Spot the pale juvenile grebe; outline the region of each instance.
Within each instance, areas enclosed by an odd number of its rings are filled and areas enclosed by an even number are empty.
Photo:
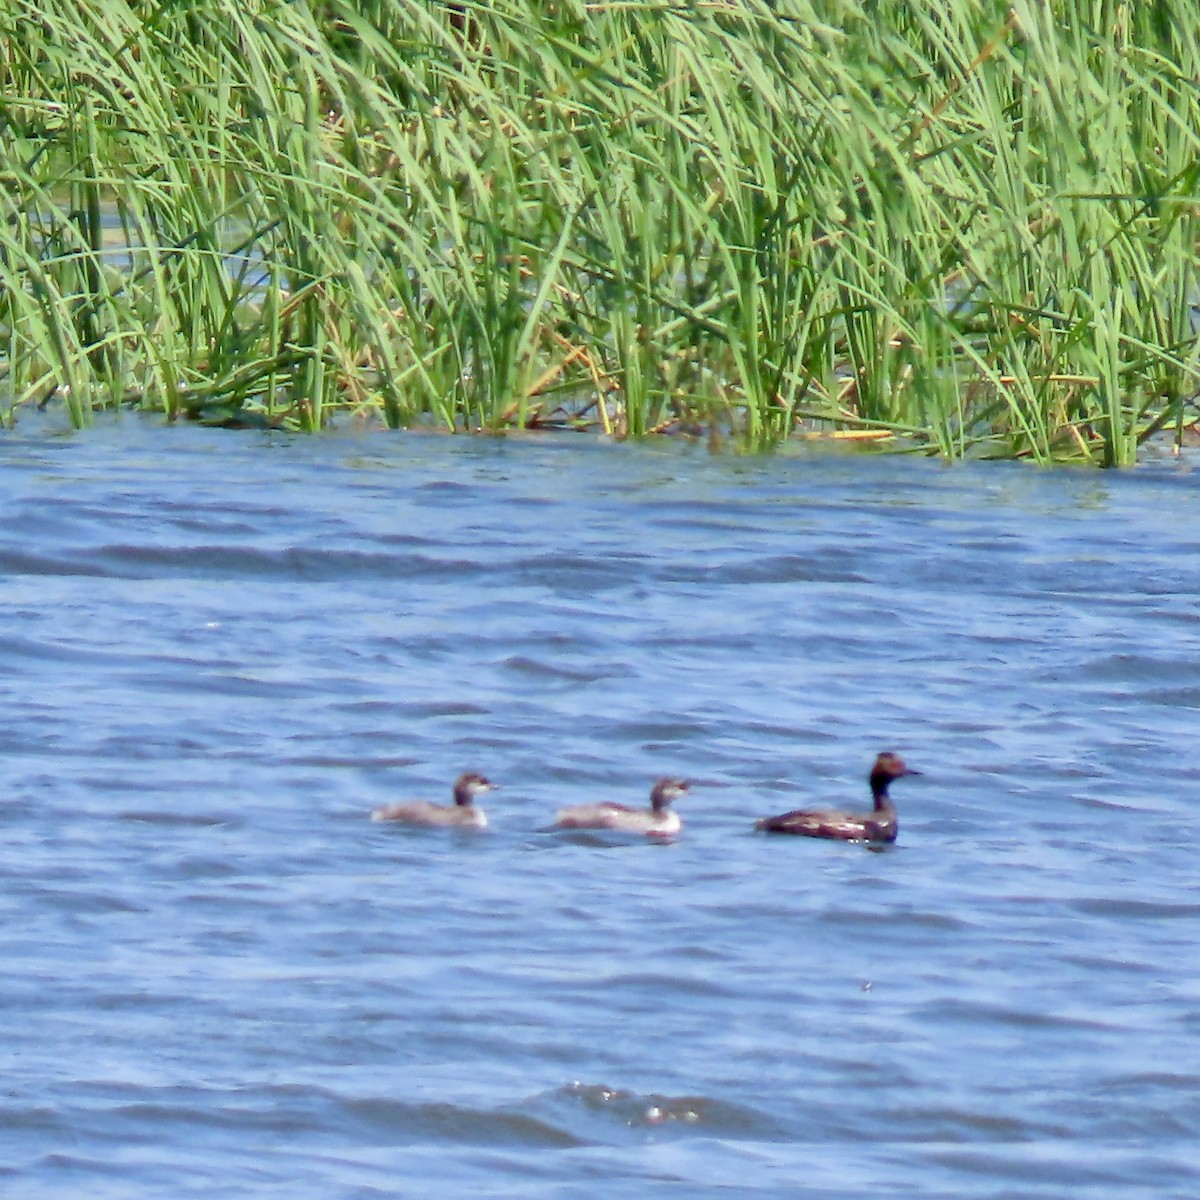
[[[370,816],[373,821],[392,821],[431,827],[487,827],[487,815],[473,804],[475,796],[495,789],[496,785],[478,773],[468,772],[459,776],[453,787],[454,805],[441,805],[425,801],[418,801],[385,805],[373,811]]]
[[[878,755],[870,774],[870,784],[874,800],[873,812],[861,814],[832,810],[798,810],[756,821],[756,828],[769,832],[841,840],[884,841],[889,842],[896,840],[898,826],[895,807],[888,793],[889,784],[899,777],[922,774],[908,767],[896,753],[885,752]]]
[[[676,778],[663,778],[656,782],[651,791],[649,808],[641,809],[610,802],[576,806],[560,809],[555,817],[558,828],[618,830],[654,836],[672,836],[680,831],[682,823],[677,813],[670,809],[670,802],[689,793],[688,781]]]

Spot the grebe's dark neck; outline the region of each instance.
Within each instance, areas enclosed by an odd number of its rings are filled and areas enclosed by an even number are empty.
[[[870,782],[874,802],[873,806],[875,812],[891,813],[895,812],[894,804],[888,793],[889,786],[894,777],[888,773],[878,771],[871,773]]]
[[[650,794],[650,807],[655,816],[662,817],[666,815],[672,801],[687,794],[689,789],[687,780],[665,777],[658,780],[654,785]]]
[[[471,807],[473,802],[473,786],[469,783],[460,783],[455,784],[454,791],[454,799],[457,806],[464,807]]]

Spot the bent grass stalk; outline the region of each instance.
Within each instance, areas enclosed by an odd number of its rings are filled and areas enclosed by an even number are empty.
[[[1200,364],[1196,324],[1200,154],[1200,10],[1182,0],[1137,7],[1116,0],[873,6],[799,0],[708,6],[405,0],[329,0],[312,8],[265,0],[211,0],[204,13],[111,0],[0,0],[0,414],[60,397],[78,425],[96,408],[129,404],[221,420],[260,418],[315,430],[347,413],[397,426],[426,421],[447,429],[589,424],[619,434],[708,427],[754,448],[814,430],[880,433],[947,456],[1006,455],[1130,464],[1146,437],[1193,422]]]

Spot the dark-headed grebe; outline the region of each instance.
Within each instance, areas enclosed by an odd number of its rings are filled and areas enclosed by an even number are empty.
[[[577,829],[600,829],[624,831],[652,836],[670,836],[679,832],[682,823],[677,813],[670,809],[670,802],[689,793],[689,784],[684,779],[664,778],[657,781],[651,791],[649,809],[640,809],[609,802],[569,807],[560,810],[555,817],[558,828]]]
[[[759,820],[755,827],[768,832],[842,840],[883,841],[890,842],[896,839],[898,826],[895,807],[888,793],[889,783],[898,778],[922,773],[909,768],[896,753],[886,752],[878,755],[870,774],[870,784],[874,800],[873,812],[861,814],[832,810],[799,810]]]
[[[459,776],[454,785],[454,805],[448,806],[424,801],[390,804],[374,810],[371,815],[373,821],[392,821],[431,827],[487,827],[487,815],[473,804],[475,796],[496,789],[483,775],[469,771]]]

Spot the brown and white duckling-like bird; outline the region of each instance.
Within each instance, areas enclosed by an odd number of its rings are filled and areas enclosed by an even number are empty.
[[[896,838],[898,829],[896,809],[887,791],[891,782],[903,776],[918,775],[922,772],[908,768],[898,754],[885,752],[878,755],[870,774],[870,784],[874,800],[873,811],[869,813],[855,813],[833,810],[798,810],[756,821],[756,828],[768,832],[841,840],[893,842]]]
[[[669,807],[672,801],[689,793],[689,785],[686,780],[675,778],[662,778],[655,783],[650,793],[650,807],[646,809],[634,808],[611,802],[567,807],[558,811],[555,824],[558,828],[573,829],[614,830],[662,837],[672,836],[680,831],[682,823],[680,817]]]
[[[454,805],[441,805],[426,801],[418,801],[389,804],[376,809],[371,814],[371,820],[395,822],[428,827],[484,828],[488,825],[486,814],[473,803],[475,796],[496,789],[495,785],[482,775],[474,772],[466,772],[458,777],[453,786]]]

